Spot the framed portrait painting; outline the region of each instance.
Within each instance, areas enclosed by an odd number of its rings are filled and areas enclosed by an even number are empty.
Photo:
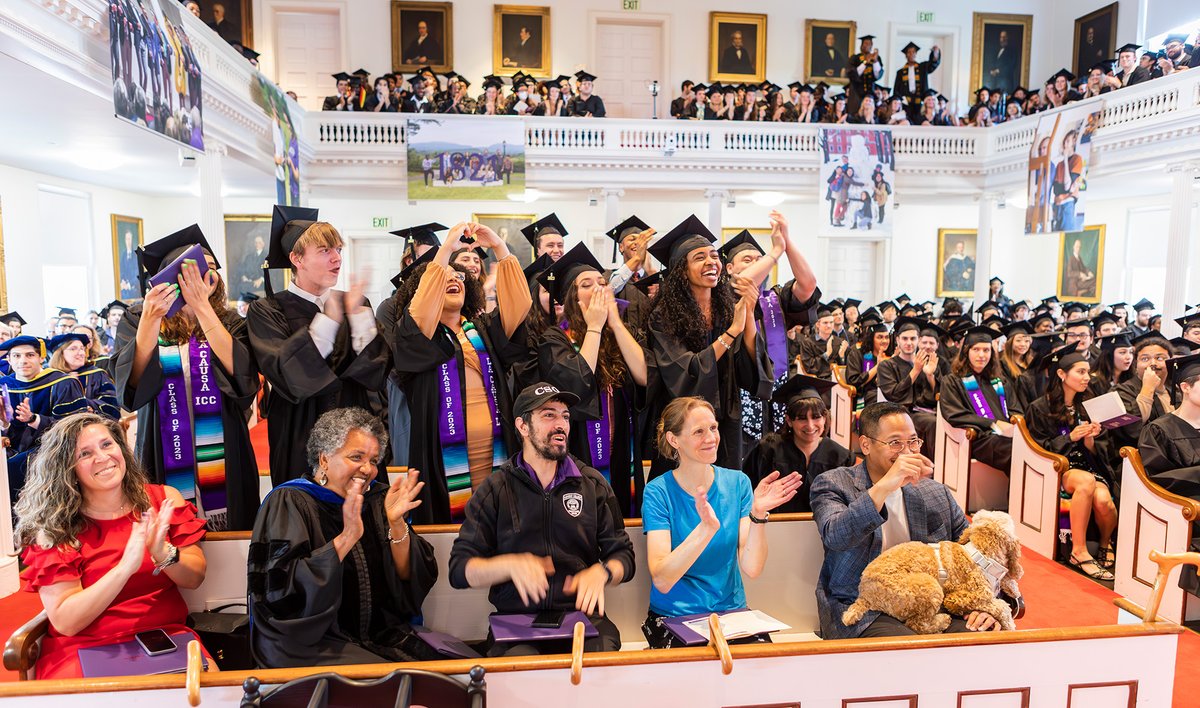
[[[240,44],[244,47],[254,48],[252,12],[253,0],[221,0],[217,2],[200,2],[200,18],[222,38],[227,42]]]
[[[936,297],[973,297],[975,292],[977,247],[977,229],[938,229],[938,252],[939,256],[937,272]]]
[[[709,82],[721,81],[738,82],[762,82],[766,76],[766,55],[767,15],[738,13],[710,12],[710,25]]]
[[[550,8],[541,6],[494,5],[493,74],[507,76],[519,70],[536,77],[549,77],[551,70],[551,52],[550,35],[551,29]]]
[[[767,228],[722,227],[720,242],[722,246],[730,240],[734,238],[743,231],[747,231],[752,236],[759,247],[765,252],[770,252],[771,246],[771,236],[772,230]],[[778,262],[773,265],[769,281],[763,285],[773,287],[778,284],[779,269]]]
[[[521,229],[533,223],[537,217],[533,214],[472,214],[472,221],[488,226],[506,243],[511,253],[517,257],[522,267],[528,266],[534,259],[533,249],[531,245],[521,232]]]
[[[1086,76],[1092,66],[1100,62],[1110,61],[1114,55],[1119,3],[1115,2],[1076,19],[1074,36],[1073,55],[1074,59],[1073,72],[1080,77]]]
[[[115,298],[129,303],[143,299],[139,278],[139,268],[136,249],[144,245],[143,220],[140,218],[115,214],[110,214],[113,250],[113,262],[115,290]]]
[[[399,71],[411,72],[428,65],[437,73],[449,72],[453,65],[453,4],[449,2],[410,2],[394,0],[391,4],[392,34],[392,67]]]
[[[846,70],[849,56],[855,51],[856,25],[855,21],[830,21],[807,19],[805,25],[806,51],[804,57],[804,73],[806,83],[815,84],[823,81],[830,85],[847,84]]]
[[[981,13],[974,13],[970,88],[972,92],[985,85],[992,91],[1007,95],[1020,85],[1028,88],[1033,15]]]
[[[245,292],[265,298],[266,293],[262,265],[266,259],[269,246],[271,215],[228,215],[224,217],[225,235],[225,252],[224,273],[228,298],[235,302]],[[290,281],[290,271],[274,269],[271,273],[271,285],[275,292],[285,289]]]
[[[1063,232],[1060,236],[1060,248],[1056,296],[1065,301],[1074,301],[1090,304],[1100,303],[1104,261],[1105,225],[1085,226],[1081,232]]]

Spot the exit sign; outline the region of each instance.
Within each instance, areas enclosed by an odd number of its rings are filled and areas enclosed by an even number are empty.
[[[918,12],[917,23],[934,23],[934,12]]]
[[[628,11],[635,11],[640,10],[640,0],[622,0],[622,9]]]
[[[384,228],[388,228],[390,225],[390,217],[372,217],[372,228],[380,229]]]

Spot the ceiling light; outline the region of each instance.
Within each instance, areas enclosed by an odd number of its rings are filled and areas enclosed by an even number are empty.
[[[783,202],[786,198],[785,193],[774,191],[762,191],[751,194],[751,200],[756,204],[763,207],[774,207]]]
[[[537,189],[531,188],[526,188],[523,193],[515,194],[509,194],[508,197],[511,201],[526,203],[531,203],[536,201],[541,197],[541,193]]]

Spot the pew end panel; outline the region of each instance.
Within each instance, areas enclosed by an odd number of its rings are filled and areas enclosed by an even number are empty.
[[[981,509],[998,510],[1009,510],[1008,492],[1009,480],[1004,472],[971,458],[971,442],[977,433],[971,428],[960,429],[953,426],[943,417],[939,403],[937,410],[934,479],[945,485],[963,510],[969,514]]]
[[[832,365],[832,379],[837,385],[832,388],[830,395],[830,438],[849,450],[854,451],[853,443],[856,437],[857,415],[854,409],[854,402],[856,394],[856,389],[846,381],[844,374],[844,366]]]
[[[1060,525],[1060,500],[1061,476],[1071,468],[1066,457],[1046,450],[1031,437],[1023,416],[1014,414],[1010,420],[1014,426],[1009,494],[1009,513],[1013,517],[1021,543],[1031,550],[1051,559],[1055,559]]]
[[[1154,482],[1146,473],[1138,449],[1126,446],[1119,451],[1123,458],[1116,561],[1114,591],[1139,607],[1148,607],[1159,567],[1150,557],[1150,553],[1177,554],[1188,551],[1195,523],[1200,514],[1200,502],[1171,493]],[[1171,582],[1164,583],[1158,614],[1171,622],[1180,623],[1200,618],[1200,599],[1178,587],[1178,573],[1174,573]]]
[[[6,641],[3,653],[3,661],[5,669],[18,672],[20,681],[33,680],[33,669],[40,654],[41,639],[49,632],[50,624],[47,613],[43,610],[16,630]]]

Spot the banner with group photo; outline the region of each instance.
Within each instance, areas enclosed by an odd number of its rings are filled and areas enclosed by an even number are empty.
[[[518,118],[497,118],[486,121],[456,119],[452,115],[408,118],[406,123],[408,191],[409,200],[506,200],[511,196],[523,195],[525,186],[524,122]]]
[[[818,185],[819,195],[828,204],[828,212],[818,220],[818,235],[831,236],[862,232],[891,234],[893,220],[895,159],[890,128],[864,128],[822,127],[818,134],[818,144],[821,154]]]
[[[1103,110],[1103,101],[1057,111],[1040,117],[1030,151],[1027,176],[1028,205],[1026,210],[1025,233],[1077,232],[1084,229],[1087,174],[1091,159],[1091,143]]]
[[[251,92],[252,98],[272,120],[272,135],[275,179],[277,192],[276,203],[289,206],[298,206],[300,195],[300,162],[298,146],[298,138],[290,113],[286,96],[276,85],[260,73],[256,73],[252,79]]]
[[[187,33],[180,19],[181,4],[172,0],[113,0],[109,2],[110,60],[112,71],[115,115],[198,150],[204,150],[202,109],[201,70]]]

